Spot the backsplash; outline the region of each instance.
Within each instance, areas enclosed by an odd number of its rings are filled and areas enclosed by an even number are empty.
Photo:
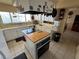
[[[0,24],[0,29],[13,27],[24,26],[33,24],[31,23],[33,22],[30,22],[26,23],[20,23],[8,24]]]

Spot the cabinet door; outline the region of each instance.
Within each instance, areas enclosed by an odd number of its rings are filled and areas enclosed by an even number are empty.
[[[12,40],[17,38],[17,33],[15,29],[12,29],[8,30],[4,30],[5,37],[7,41]]]
[[[16,31],[17,33],[17,37],[21,37],[24,36],[24,32],[23,34],[22,30],[25,30],[29,27],[23,27],[15,29],[18,31]]]
[[[17,28],[17,36],[20,37],[24,36],[24,33],[22,32],[23,28],[19,28],[18,30]]]
[[[1,59],[12,59],[11,55],[6,43],[5,38],[3,34],[3,30],[0,30],[0,57],[5,57],[4,58],[0,58]],[[5,56],[3,56],[3,55],[4,55]]]

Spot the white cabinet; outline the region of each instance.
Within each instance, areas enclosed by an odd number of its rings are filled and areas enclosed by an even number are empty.
[[[23,36],[24,34],[22,32],[22,28],[16,28],[14,29],[4,30],[4,34],[7,42],[8,41],[9,41]]]
[[[7,41],[17,38],[17,34],[16,29],[11,29],[7,30],[4,30],[4,33],[6,40]]]
[[[18,28],[6,29],[4,30],[4,34],[6,41],[9,41],[23,36],[24,34],[23,35],[22,30],[24,30],[30,27],[20,27]]]
[[[3,34],[3,30],[0,30],[0,59],[12,59],[10,52],[6,43],[5,38]]]
[[[22,29],[17,29],[17,37],[21,37],[25,34],[22,33]]]
[[[16,29],[17,31],[17,37],[21,37],[24,36],[24,33],[21,31],[26,29],[28,28],[18,28]]]

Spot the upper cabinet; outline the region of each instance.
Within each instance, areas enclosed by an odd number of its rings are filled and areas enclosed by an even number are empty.
[[[17,3],[18,9],[18,11],[21,12],[33,11],[40,12],[46,12],[51,13],[53,9],[53,2],[49,0],[18,0],[18,5]]]

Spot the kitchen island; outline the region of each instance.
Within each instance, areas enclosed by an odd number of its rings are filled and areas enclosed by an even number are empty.
[[[50,33],[41,31],[36,31],[38,32],[34,32],[29,34],[25,34],[26,43],[26,47],[28,50],[32,58],[33,59],[38,59],[43,53],[49,49],[50,37]]]

